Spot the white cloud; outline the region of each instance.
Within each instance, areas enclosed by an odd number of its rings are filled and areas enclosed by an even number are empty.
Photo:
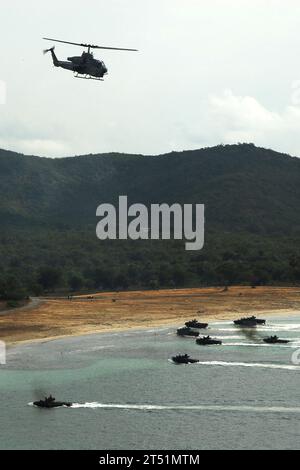
[[[0,82],[0,101],[7,103],[0,106],[0,145],[13,150],[50,156],[117,151],[122,152],[152,154],[218,144],[222,142],[253,141],[257,144],[300,155],[299,128],[299,65],[295,55],[300,46],[299,24],[300,6],[293,0],[198,0],[87,0],[84,4],[78,0],[73,1],[76,12],[70,21],[70,2],[66,0],[38,1],[1,0],[0,40],[9,44],[9,53],[3,54]],[[57,37],[62,39],[138,48],[138,54],[95,51],[95,57],[105,60],[110,73],[102,84],[73,79],[71,73],[53,67],[50,56],[43,56],[44,36]],[[57,43],[57,54],[60,59],[81,53],[81,49]],[[1,91],[1,81],[7,84],[7,100]],[[221,93],[226,87],[234,91]],[[289,89],[292,95],[288,104]],[[26,47],[22,46],[26,36]]]
[[[73,150],[70,146],[68,137],[54,122],[44,128],[42,121],[29,119],[28,114],[16,113],[11,114],[5,112],[0,115],[0,148],[6,149],[26,154],[44,156],[60,157],[74,154]]]
[[[190,133],[194,144],[205,141],[205,144],[212,145],[219,143],[229,144],[241,142],[252,142],[257,145],[275,149],[281,151],[299,155],[300,149],[300,106],[290,105],[286,106],[281,112],[275,112],[262,105],[258,100],[250,96],[239,96],[234,94],[231,90],[227,89],[222,94],[216,95],[211,95],[208,101],[206,114],[197,128],[193,127]],[[201,128],[200,132],[197,131]]]
[[[220,96],[212,96],[210,99],[210,111],[216,125],[220,127],[220,132],[222,132],[227,139],[237,140],[246,136],[257,138],[263,136],[266,131],[274,130],[280,128],[282,121],[281,116],[268,110],[259,103],[255,98],[248,96],[235,96],[231,90],[227,90]]]
[[[44,140],[36,139],[0,139],[0,148],[11,150],[29,155],[47,156],[60,157],[67,155],[70,151],[67,145],[61,142],[53,141],[45,139]]]

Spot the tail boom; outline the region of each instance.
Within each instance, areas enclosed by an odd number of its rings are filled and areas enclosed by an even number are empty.
[[[51,52],[51,54],[54,66],[59,67],[60,65],[59,60],[58,60],[54,51],[55,50],[55,46],[52,46],[54,47],[44,50],[44,54],[47,54],[45,53]]]

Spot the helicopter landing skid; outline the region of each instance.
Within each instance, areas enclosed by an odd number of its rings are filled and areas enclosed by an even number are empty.
[[[104,79],[99,77],[93,77],[89,75],[82,75],[78,73],[75,73],[74,76],[76,78],[84,79],[89,80],[104,81]]]

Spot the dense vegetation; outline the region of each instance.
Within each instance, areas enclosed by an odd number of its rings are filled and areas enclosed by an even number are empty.
[[[300,160],[252,145],[233,145],[150,157],[112,154],[53,159],[25,156],[0,149],[0,298],[19,298],[26,292],[39,294],[60,289],[76,291],[80,290],[173,287],[241,283],[296,283],[300,281]],[[206,246],[201,252],[186,252],[181,241],[99,241],[94,233],[97,221],[95,215],[96,207],[103,202],[117,203],[118,195],[128,195],[129,203],[139,202],[148,205],[155,202],[204,203],[206,207]]]

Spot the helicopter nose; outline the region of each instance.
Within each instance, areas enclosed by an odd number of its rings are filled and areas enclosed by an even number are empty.
[[[103,74],[107,73],[108,70],[104,62],[101,62],[101,66]]]

